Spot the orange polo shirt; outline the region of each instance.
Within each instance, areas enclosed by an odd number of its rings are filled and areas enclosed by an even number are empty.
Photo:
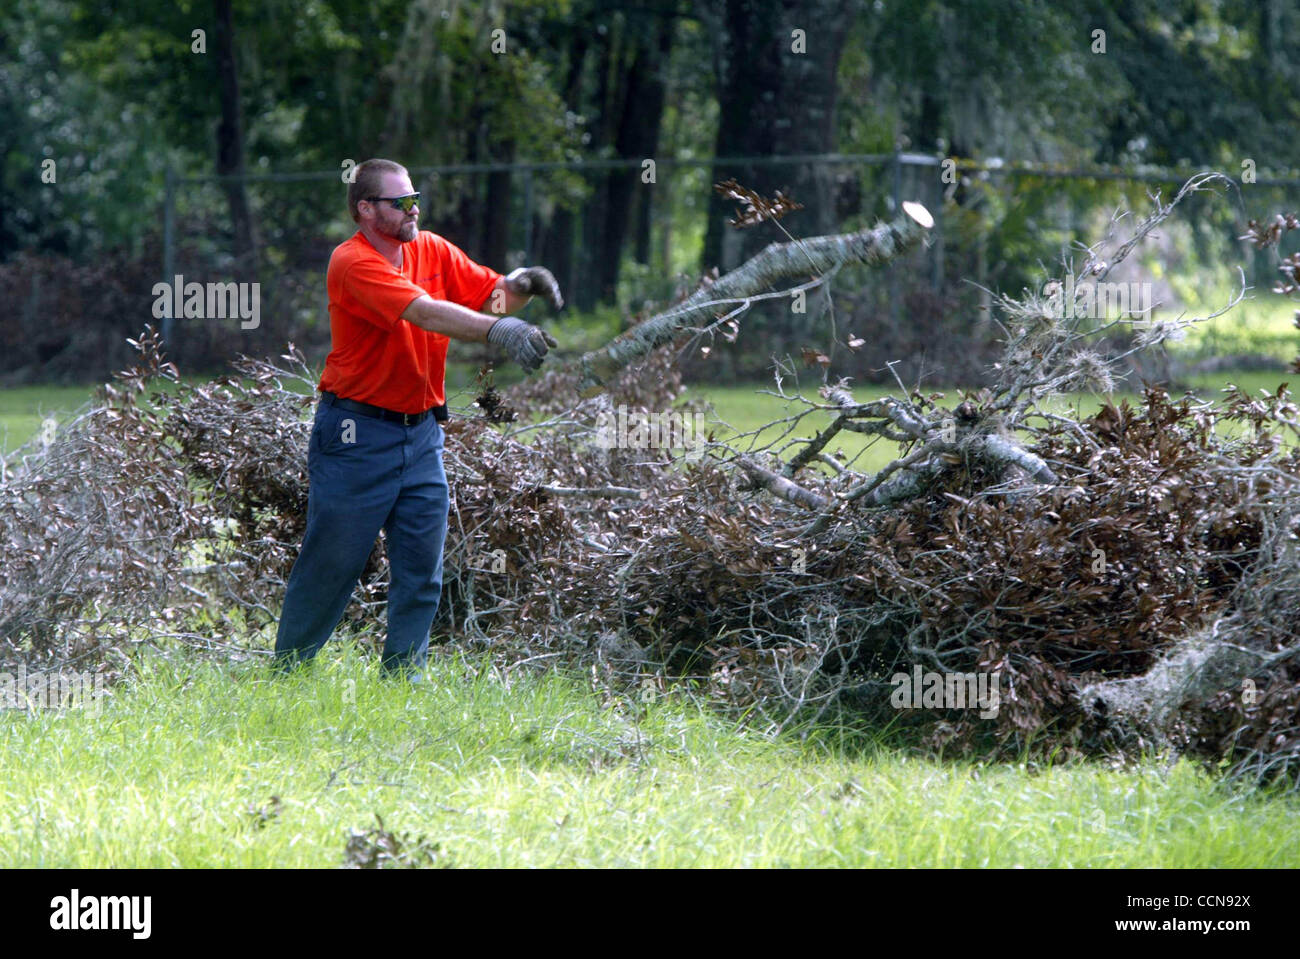
[[[342,397],[405,413],[417,413],[445,404],[445,366],[449,337],[422,329],[400,317],[407,307],[421,295],[448,300],[474,310],[481,310],[501,274],[470,259],[461,249],[435,233],[420,230],[415,240],[402,245],[403,259],[401,270],[395,268],[359,231],[333,251],[326,274],[332,345],[318,388]]]

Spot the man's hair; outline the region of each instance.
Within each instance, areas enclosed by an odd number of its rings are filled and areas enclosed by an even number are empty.
[[[364,161],[355,168],[355,175],[348,189],[348,208],[353,220],[359,223],[358,202],[380,194],[381,188],[381,177],[386,173],[407,173],[406,168],[391,160],[374,158]]]

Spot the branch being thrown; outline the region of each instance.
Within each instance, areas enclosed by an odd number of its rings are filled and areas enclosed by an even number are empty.
[[[635,359],[672,340],[704,318],[712,319],[718,304],[748,300],[775,282],[812,273],[823,274],[847,263],[882,264],[915,245],[933,225],[933,217],[920,203],[904,202],[902,214],[889,223],[856,233],[816,237],[792,243],[773,243],[734,271],[729,272],[676,306],[649,319],[617,337],[605,346],[579,358],[582,373],[578,391],[583,398],[597,395],[617,372]]]

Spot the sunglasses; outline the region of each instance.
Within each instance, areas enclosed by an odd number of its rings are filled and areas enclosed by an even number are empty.
[[[396,197],[367,197],[368,202],[383,201],[391,203],[392,207],[404,213],[409,213],[413,208],[419,204],[421,195],[419,191],[407,195]]]

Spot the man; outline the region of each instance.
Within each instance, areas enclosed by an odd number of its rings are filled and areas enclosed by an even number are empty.
[[[326,273],[333,349],[327,357],[309,447],[309,502],[305,538],[288,583],[275,645],[276,665],[285,668],[316,655],[340,620],[381,528],[386,531],[390,573],[387,635],[381,667],[410,675],[425,667],[431,625],[440,602],[449,493],[442,457],[445,437],[439,421],[447,419],[444,379],[448,339],[498,343],[527,371],[534,371],[557,340],[535,326],[508,316],[539,294],[557,311],[563,303],[555,278],[543,267],[520,269],[506,277],[469,259],[459,248],[432,232],[418,230],[419,198],[404,167],[389,160],[372,159],[359,165],[348,191],[348,206],[359,231],[334,250]]]

